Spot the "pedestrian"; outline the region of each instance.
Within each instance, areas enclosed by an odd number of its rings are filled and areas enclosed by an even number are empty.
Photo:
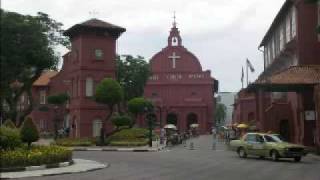
[[[163,128],[161,128],[160,133],[160,143],[161,145],[166,143],[164,143],[165,139],[165,129]]]
[[[212,149],[215,150],[216,150],[216,140],[217,136],[216,138],[217,133],[215,127],[213,127],[212,130],[212,134],[213,140]]]
[[[185,131],[182,136],[182,143],[184,146],[185,148],[186,146],[187,133]]]

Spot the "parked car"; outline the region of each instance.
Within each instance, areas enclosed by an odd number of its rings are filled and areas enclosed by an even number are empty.
[[[252,155],[257,156],[263,158],[267,157],[271,157],[275,161],[281,158],[293,158],[297,162],[301,161],[301,158],[307,154],[306,148],[304,146],[290,143],[283,141],[279,136],[275,134],[257,133],[247,133],[239,140],[234,140],[230,142],[230,148],[238,153],[239,157],[244,158],[248,155]]]

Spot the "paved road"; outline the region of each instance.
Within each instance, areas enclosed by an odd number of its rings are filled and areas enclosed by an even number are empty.
[[[182,146],[173,147],[169,150],[161,152],[150,152],[146,153],[136,152],[76,152],[74,157],[111,163],[111,167],[101,170],[77,174],[71,174],[34,178],[25,178],[37,180],[43,179],[50,180],[57,179],[62,180],[66,179],[71,180],[103,180],[144,180],[156,179],[165,180],[169,179],[194,180],[204,180],[208,179],[221,180],[320,180],[320,160],[309,155],[299,163],[296,163],[291,160],[285,160],[278,162],[274,162],[268,159],[264,160],[253,158],[241,159],[233,152],[227,151],[221,143],[217,148],[217,151],[211,150],[211,136],[203,136],[194,140],[195,150],[189,150]]]

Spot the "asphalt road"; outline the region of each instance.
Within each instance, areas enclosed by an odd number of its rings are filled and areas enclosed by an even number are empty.
[[[224,145],[219,144],[216,151],[211,150],[211,136],[203,136],[193,140],[195,146],[195,150],[189,150],[185,147],[181,146],[177,146],[161,152],[79,152],[75,152],[74,157],[79,158],[86,159],[110,163],[110,167],[105,169],[90,172],[75,174],[69,174],[35,178],[24,178],[27,179],[41,180],[39,179],[52,180],[56,179],[63,180],[126,180],[145,180],[156,179],[165,180],[169,179],[186,180],[205,180],[209,179],[220,180],[320,180],[320,163],[319,159],[312,156],[307,156],[299,163],[295,163],[291,159],[274,162],[268,159],[263,160],[258,158],[250,157],[246,159],[240,159],[235,152],[231,152],[225,149]]]

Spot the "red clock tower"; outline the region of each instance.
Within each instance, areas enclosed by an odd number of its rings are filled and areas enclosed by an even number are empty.
[[[61,71],[50,80],[50,91],[53,94],[59,92],[68,92],[71,98],[69,106],[69,113],[65,118],[71,127],[71,136],[76,137],[86,137],[99,136],[100,129],[102,125],[102,122],[106,116],[106,108],[102,105],[98,104],[92,99],[95,90],[95,86],[103,79],[107,77],[111,78],[115,78],[116,66],[116,40],[125,30],[124,28],[96,19],[92,19],[79,24],[77,24],[65,31],[64,35],[69,36],[71,41],[71,51],[66,54],[63,58],[63,65]],[[105,128],[108,130],[112,127],[111,124],[107,124]]]

